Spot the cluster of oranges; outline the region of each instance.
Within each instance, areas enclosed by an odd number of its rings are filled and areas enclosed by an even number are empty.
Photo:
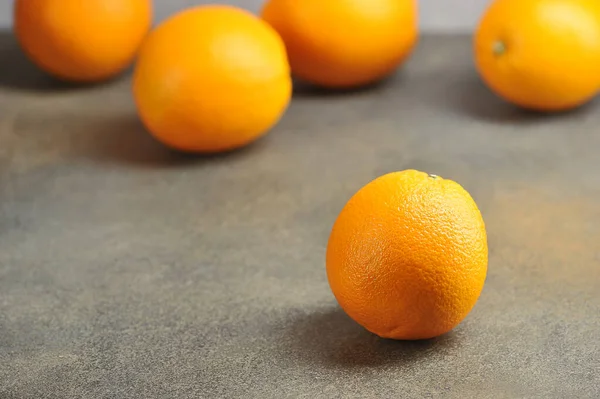
[[[268,132],[282,117],[292,97],[292,75],[311,84],[332,89],[353,88],[381,81],[407,60],[419,39],[417,0],[267,0],[259,17],[233,6],[207,5],[185,9],[152,28],[152,0],[15,0],[15,32],[24,51],[38,66],[60,79],[78,82],[96,82],[114,77],[134,63],[132,90],[139,116],[150,133],[167,146],[184,151],[204,153],[229,151],[249,144]],[[358,191],[344,207],[333,227],[327,250],[327,275],[333,292],[346,313],[366,328],[383,337],[407,339],[431,338],[453,329],[471,310],[481,294],[486,275],[488,251],[485,227],[480,212],[470,195],[455,182],[417,171],[410,170],[383,175]],[[483,16],[474,35],[474,59],[481,77],[496,94],[521,107],[545,111],[569,110],[588,101],[600,91],[600,3],[596,0],[493,0]]]
[[[292,94],[291,75],[316,85],[334,89],[363,86],[385,78],[409,57],[418,39],[418,13],[417,0],[267,0],[259,17],[233,6],[211,5],[193,7],[175,14],[151,30],[152,0],[17,0],[15,4],[15,24],[17,36],[24,50],[41,68],[62,79],[83,82],[99,81],[117,75],[135,60],[133,90],[140,117],[150,132],[169,147],[192,152],[221,152],[241,147],[259,138],[277,123],[287,108]],[[493,91],[511,102],[526,108],[548,111],[566,110],[583,104],[596,95],[600,87],[600,6],[596,0],[494,0],[483,15],[475,35],[475,60],[481,76]]]
[[[347,88],[368,84],[390,74],[409,54],[417,39],[417,10],[415,0],[334,0],[330,1],[312,0],[295,1],[273,0],[266,2],[260,17],[237,7],[216,4],[192,7],[179,12],[152,28],[152,0],[17,0],[15,4],[15,30],[20,43],[31,59],[43,69],[61,79],[78,82],[92,82],[111,78],[134,62],[133,92],[139,115],[149,132],[166,145],[181,151],[206,153],[232,150],[249,144],[268,132],[282,117],[292,97],[292,74],[314,84],[334,88]]]

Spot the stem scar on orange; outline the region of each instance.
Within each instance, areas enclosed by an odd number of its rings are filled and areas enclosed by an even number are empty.
[[[475,33],[474,50],[477,68],[483,80],[497,95],[518,106],[537,111],[562,111],[575,108],[591,100],[600,89],[600,6],[598,0],[495,0],[485,12]]]
[[[486,277],[488,260],[487,236],[482,216],[472,197],[456,182],[413,170],[385,174],[364,186],[348,201],[335,222],[328,243],[326,257],[327,276],[331,289],[339,304],[350,317],[368,330],[384,338],[411,340],[432,338],[448,332],[460,323],[473,308],[482,291]]]

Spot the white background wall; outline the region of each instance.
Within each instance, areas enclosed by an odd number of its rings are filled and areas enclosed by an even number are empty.
[[[422,31],[437,32],[468,32],[472,30],[481,14],[490,0],[419,0],[421,25]],[[180,9],[193,5],[218,2],[232,4],[243,7],[256,12],[261,6],[264,0],[215,0],[211,1],[201,0],[154,0],[156,19],[159,20]],[[0,27],[6,28],[11,26],[12,0],[0,0]]]

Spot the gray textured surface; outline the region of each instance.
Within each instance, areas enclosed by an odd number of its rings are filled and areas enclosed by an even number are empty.
[[[0,67],[0,398],[343,398],[600,398],[600,176],[599,172],[600,116],[596,104],[566,115],[545,118],[522,113],[499,101],[480,85],[470,63],[470,45],[467,37],[425,39],[404,71],[378,88],[339,96],[300,90],[284,119],[266,138],[246,149],[226,156],[195,159],[173,155],[151,140],[137,122],[126,78],[89,89],[61,88],[30,67],[12,50],[14,42],[3,36],[0,47],[4,62]],[[356,190],[379,174],[412,167],[457,180],[473,194],[487,222],[490,248],[489,276],[482,297],[469,317],[452,333],[429,342],[411,343],[384,341],[366,332],[340,312],[325,280],[324,255],[329,229],[344,203]]]
[[[427,31],[468,31],[472,30],[489,0],[419,0],[421,11],[420,16],[422,28]],[[208,3],[223,3],[236,5],[257,12],[263,4],[263,0],[230,0],[226,1],[186,0],[154,0],[157,21],[161,20],[175,12],[189,6]],[[0,27],[6,27],[11,25],[11,13],[13,0],[0,0]]]

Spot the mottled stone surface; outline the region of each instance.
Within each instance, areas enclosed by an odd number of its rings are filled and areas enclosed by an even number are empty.
[[[60,86],[35,70],[16,52],[13,40],[5,34],[0,42],[0,398],[461,398],[600,398],[600,113],[596,104],[559,116],[539,116],[518,111],[495,98],[479,82],[470,61],[470,42],[468,37],[425,38],[407,66],[386,84],[359,92],[334,95],[300,88],[286,116],[270,135],[244,150],[221,157],[185,157],[173,154],[151,139],[137,121],[126,76],[107,84],[86,88]],[[489,275],[482,297],[471,314],[455,331],[432,341],[407,343],[382,340],[363,330],[339,310],[326,282],[324,252],[331,225],[347,199],[364,184],[383,173],[412,167],[459,181],[476,199],[487,223],[490,249]]]

